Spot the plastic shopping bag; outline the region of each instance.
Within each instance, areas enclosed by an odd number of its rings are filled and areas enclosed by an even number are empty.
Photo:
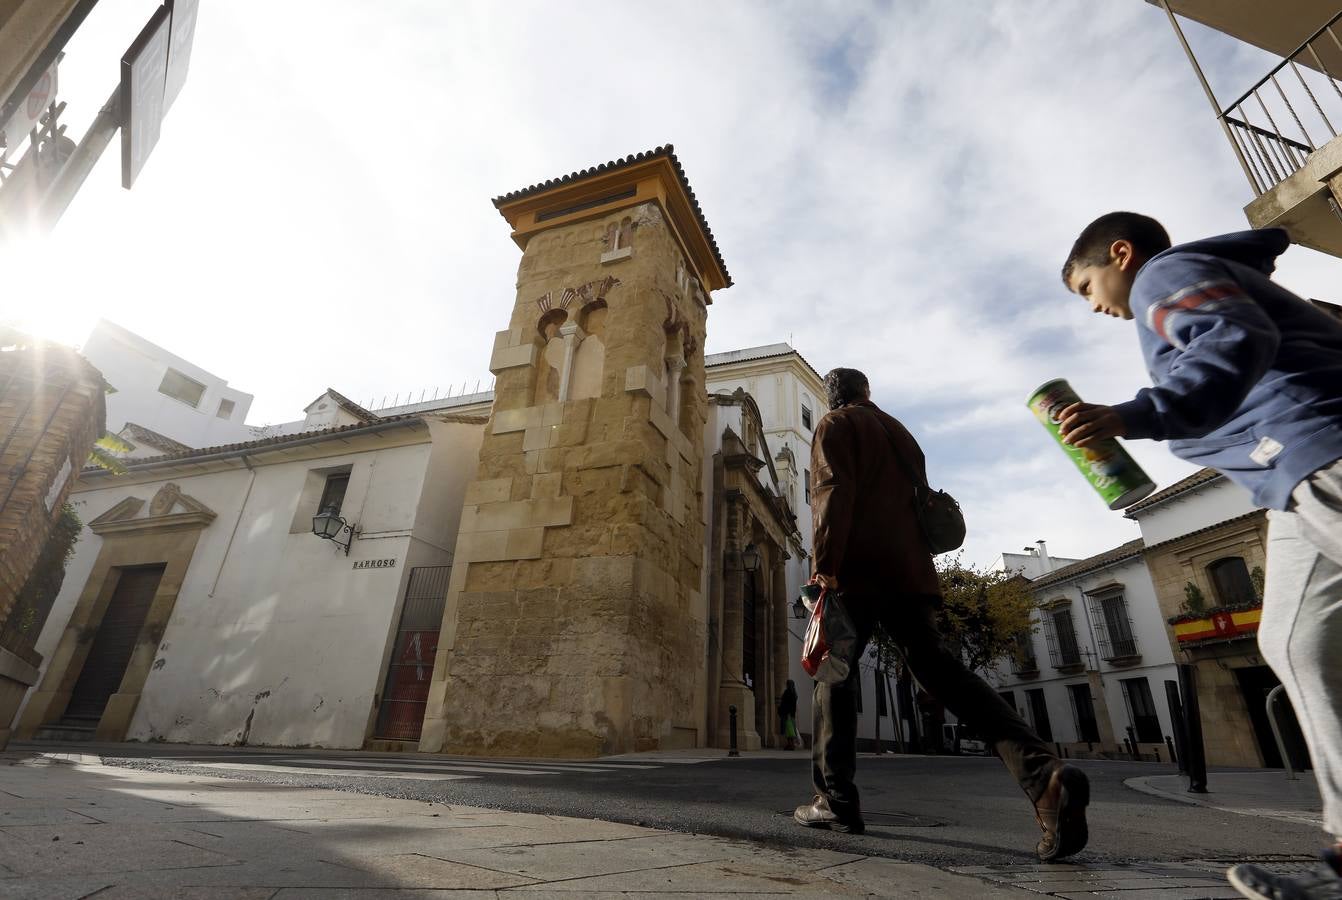
[[[843,605],[839,595],[824,590],[816,601],[804,637],[801,662],[805,671],[815,680],[832,684],[843,682],[849,675],[857,649],[857,634],[855,625]]]

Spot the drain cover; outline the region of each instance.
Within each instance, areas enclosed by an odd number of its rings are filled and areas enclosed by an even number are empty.
[[[867,811],[862,814],[866,826],[918,828],[942,827],[950,824],[951,821],[927,816],[921,816],[904,813],[883,811]],[[779,814],[790,817],[794,814],[792,810],[779,811]]]

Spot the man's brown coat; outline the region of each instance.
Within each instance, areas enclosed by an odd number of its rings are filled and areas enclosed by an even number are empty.
[[[894,455],[893,440],[905,460],[926,484],[924,453],[907,429],[868,400],[852,402],[825,415],[816,428],[811,454],[814,567],[814,572],[838,577],[840,590],[848,597],[870,600],[910,595],[941,596],[932,557],[915,515],[914,485]]]

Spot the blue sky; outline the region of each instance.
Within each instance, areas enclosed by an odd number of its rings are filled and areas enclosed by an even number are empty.
[[[1087,399],[1116,403],[1147,383],[1131,326],[1096,316],[1062,289],[1057,269],[1077,231],[1098,213],[1126,207],[1161,217],[1177,241],[1242,228],[1250,190],[1160,9],[1139,0],[981,0],[977,2],[584,4],[203,0],[189,78],[134,192],[118,188],[116,152],[109,152],[50,241],[4,249],[35,290],[44,265],[61,272],[62,307],[22,311],[56,336],[78,343],[102,314],[255,393],[254,424],[290,420],[328,384],[358,400],[485,380],[493,333],[507,322],[519,254],[490,197],[619,156],[673,141],[736,282],[710,307],[708,352],[790,340],[818,370],[854,365],[871,375],[876,399],[922,438],[934,479],[963,500],[972,530],[966,556],[981,563],[1043,537],[1057,555],[1089,556],[1136,536],[1135,525],[1106,510],[1024,409],[1025,396],[1044,379],[1067,376]],[[70,47],[61,77],[73,132],[80,132],[116,79],[116,61],[155,3],[101,3]],[[1190,28],[1218,89],[1230,97],[1267,72],[1264,55]],[[1293,248],[1277,277],[1303,294],[1332,299],[1338,261]],[[1191,471],[1157,446],[1135,441],[1132,452],[1162,484]]]

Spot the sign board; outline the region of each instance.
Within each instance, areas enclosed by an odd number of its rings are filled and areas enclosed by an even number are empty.
[[[123,117],[122,130],[122,184],[127,190],[132,186],[159,137],[164,108],[164,89],[168,60],[171,15],[167,6],[161,6],[154,12],[149,21],[123,57],[121,63],[120,103]]]
[[[56,97],[58,85],[57,78],[57,66],[54,62],[49,69],[39,77],[37,82],[0,133],[4,149],[12,152],[16,148],[27,138],[31,130],[37,127],[48,106]]]
[[[352,568],[356,570],[360,569],[379,568],[395,568],[397,560],[394,558],[387,558],[383,559],[371,559],[354,561]]]
[[[171,108],[185,81],[189,64],[197,17],[199,0],[168,0],[171,21],[168,59],[164,90],[163,110],[165,114]]]
[[[153,15],[122,59],[121,106],[123,115],[122,136],[122,187],[130,188],[158,140],[163,118],[181,90],[187,75],[198,12],[199,0],[167,0]]]

